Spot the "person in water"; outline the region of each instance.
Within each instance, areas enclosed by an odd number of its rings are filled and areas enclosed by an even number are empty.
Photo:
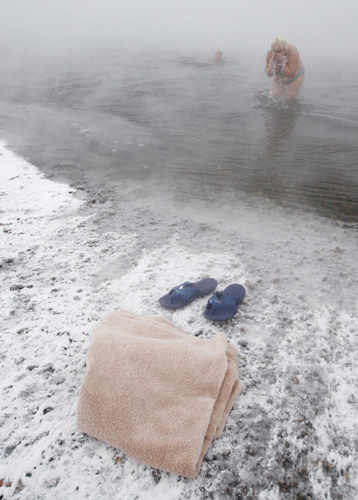
[[[221,50],[217,50],[214,57],[213,62],[221,62],[222,60],[223,52]]]
[[[271,45],[271,49],[267,52],[265,70],[266,75],[273,78],[271,86],[270,95],[274,97],[280,97],[285,96],[287,100],[291,100],[295,98],[300,90],[303,83],[305,70],[296,47],[286,42],[286,40],[280,37],[276,37]]]

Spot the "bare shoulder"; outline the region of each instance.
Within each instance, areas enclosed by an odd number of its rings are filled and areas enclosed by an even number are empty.
[[[294,51],[294,53],[293,51],[289,58],[289,61],[294,62],[298,61],[299,60],[299,56],[298,51]]]
[[[289,56],[289,60],[291,63],[296,62],[300,59],[299,53],[296,47],[292,45],[289,45],[288,48]]]
[[[268,50],[266,57],[266,61],[269,62],[272,57],[272,53],[271,50]]]
[[[295,46],[291,45],[289,49],[289,50],[293,52],[289,53],[287,65],[288,69],[290,69],[292,73],[296,73],[298,71],[300,64],[300,57],[297,49]]]
[[[299,57],[299,53],[297,47],[291,44],[288,44],[287,52],[290,54],[290,58],[293,57]]]

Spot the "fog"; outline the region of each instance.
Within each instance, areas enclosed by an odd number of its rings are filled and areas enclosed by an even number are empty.
[[[220,47],[226,54],[241,52],[261,53],[266,51],[275,36],[282,36],[299,47],[302,54],[310,52],[327,55],[355,56],[358,52],[358,37],[356,31],[356,21],[358,17],[358,0],[345,0],[338,2],[331,0],[303,0],[289,4],[283,0],[224,0],[203,0],[174,2],[141,0],[11,0],[2,0],[2,14],[0,21],[1,60],[16,60],[23,55],[59,55],[110,48],[116,50],[179,50],[185,52],[207,51],[211,53]]]

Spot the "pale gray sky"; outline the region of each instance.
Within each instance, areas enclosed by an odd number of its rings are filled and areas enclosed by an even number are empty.
[[[358,51],[357,21],[358,17],[358,0],[302,0],[290,3],[285,0],[183,0],[175,2],[168,0],[1,0],[0,26],[1,50],[14,57],[26,51],[34,53],[55,53],[72,52],[85,48],[99,48],[106,46],[122,49],[157,49],[206,50],[211,51],[221,48],[226,54],[231,51],[260,52],[268,49],[271,41],[277,35],[283,36],[290,42],[298,46],[301,52],[312,51],[319,53],[341,53],[357,55]]]

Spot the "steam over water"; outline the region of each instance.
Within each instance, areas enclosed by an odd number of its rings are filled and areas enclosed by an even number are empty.
[[[264,52],[261,59],[225,54],[223,64],[211,64],[211,54],[188,56],[184,54],[162,53],[134,55],[108,52],[87,57],[36,64],[29,62],[20,69],[7,67],[0,85],[2,108],[0,122],[2,133],[20,153],[48,172],[78,181],[85,179],[106,185],[129,179],[144,183],[148,191],[159,185],[186,200],[212,198],[218,205],[222,196],[235,198],[243,193],[270,198],[285,206],[293,206],[345,220],[357,220],[358,212],[357,180],[358,130],[357,71],[350,64],[344,67],[344,80],[340,70],[332,72],[330,65],[318,69],[317,60],[311,63],[302,56],[306,69],[305,82],[297,100],[289,104],[268,102],[269,81],[264,74]]]
[[[268,101],[269,80],[264,73],[265,49],[257,57],[215,45],[210,53],[149,53],[132,55],[119,51],[52,59],[1,64],[0,94],[1,254],[2,374],[1,456],[0,494],[19,500],[26,498],[116,498],[168,500],[250,498],[257,500],[358,498],[357,330],[358,114],[358,70],[353,64],[320,58],[311,59],[302,46],[301,57],[307,72],[298,100],[290,104]],[[221,331],[238,349],[239,373],[244,386],[223,433],[209,448],[197,480],[185,480],[137,463],[121,451],[83,434],[75,425],[78,390],[84,375],[88,336],[95,321],[108,311],[120,308],[136,314],[165,317],[190,335],[206,339]],[[244,285],[247,294],[233,320],[222,323],[206,321],[203,315],[208,297],[199,298],[188,307],[174,311],[161,308],[157,299],[182,282],[196,282],[210,275],[217,280],[219,292],[235,282]],[[215,65],[211,61],[217,48],[224,51],[224,63]],[[300,30],[317,20],[307,8]],[[50,182],[30,162],[45,172]]]

